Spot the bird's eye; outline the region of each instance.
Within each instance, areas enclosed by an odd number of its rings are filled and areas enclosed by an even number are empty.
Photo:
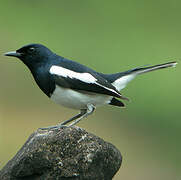
[[[32,47],[28,49],[30,50],[28,51],[32,52],[36,49]]]

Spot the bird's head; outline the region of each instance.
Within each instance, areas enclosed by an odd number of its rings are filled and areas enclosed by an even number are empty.
[[[8,56],[16,57],[23,61],[26,65],[30,67],[39,64],[43,63],[47,61],[48,61],[48,59],[53,53],[46,47],[40,44],[28,44],[15,51],[8,52],[3,55]]]

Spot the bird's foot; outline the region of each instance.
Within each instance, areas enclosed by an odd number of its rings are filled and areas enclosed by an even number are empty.
[[[42,128],[38,128],[38,130],[48,130],[61,129],[69,127],[68,126],[60,124],[58,124],[58,125],[46,127]]]

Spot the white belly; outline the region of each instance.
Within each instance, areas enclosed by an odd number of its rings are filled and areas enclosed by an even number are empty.
[[[87,93],[87,94],[83,92],[76,91],[71,89],[64,88],[57,86],[56,87],[56,88],[52,95],[51,94],[51,99],[58,104],[62,105],[63,106],[74,109],[85,109],[87,108],[87,104],[93,104],[95,107],[100,106],[106,104],[108,104],[112,98],[112,96],[105,95],[92,93]]]

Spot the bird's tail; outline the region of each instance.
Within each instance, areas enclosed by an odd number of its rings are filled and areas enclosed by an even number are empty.
[[[135,73],[136,74],[140,74],[156,70],[165,68],[170,67],[175,67],[177,63],[178,62],[173,61],[175,62],[170,62],[162,64],[152,66],[146,67],[137,68],[127,71],[128,72],[125,74],[130,74]]]
[[[169,67],[175,67],[177,63],[178,62],[169,62],[167,63],[162,64],[146,67],[141,67],[129,70],[124,72],[113,74],[107,76],[108,81],[110,81],[116,88],[116,89],[120,91],[122,89],[126,86],[128,82],[129,82],[137,76],[135,75],[142,74],[148,72]]]

